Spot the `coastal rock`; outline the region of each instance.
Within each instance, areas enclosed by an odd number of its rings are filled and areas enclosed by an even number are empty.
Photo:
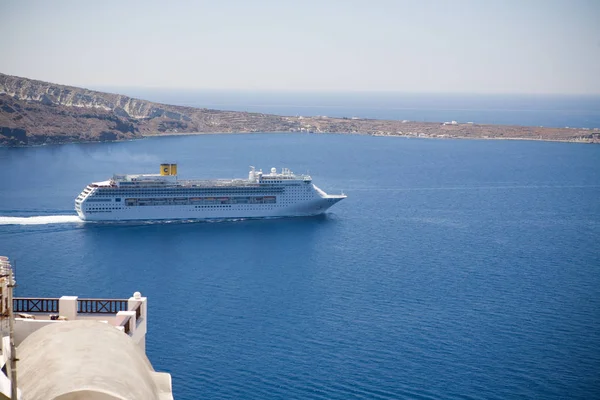
[[[290,117],[255,113],[214,110],[161,104],[121,95],[56,84],[8,75],[0,74],[0,145],[18,146],[73,142],[123,140],[163,134],[202,133],[267,132],[346,133],[368,134],[376,136],[404,136],[411,137],[444,138],[517,139],[572,141],[600,143],[600,132],[583,129],[485,125],[458,122],[440,123],[362,119],[357,117]]]

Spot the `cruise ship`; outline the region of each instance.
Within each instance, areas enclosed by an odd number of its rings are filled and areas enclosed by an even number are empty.
[[[86,221],[174,220],[260,218],[273,217],[312,216],[322,214],[333,205],[347,196],[343,194],[337,195],[329,195],[313,184],[311,176],[295,174],[285,167],[279,172],[273,167],[268,174],[250,167],[248,179],[178,180],[176,164],[160,164],[160,174],[148,174],[114,175],[110,180],[89,184],[75,200],[75,209],[80,219]]]

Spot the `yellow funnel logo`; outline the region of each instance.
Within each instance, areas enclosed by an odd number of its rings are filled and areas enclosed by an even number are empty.
[[[160,167],[160,175],[165,176],[172,176],[177,175],[177,165],[175,164],[161,164]]]

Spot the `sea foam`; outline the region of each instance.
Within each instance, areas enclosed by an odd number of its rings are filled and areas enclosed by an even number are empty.
[[[71,223],[75,223],[82,222],[77,215],[54,215],[52,216],[42,216],[20,217],[16,217],[0,216],[0,225],[41,225],[52,224]]]

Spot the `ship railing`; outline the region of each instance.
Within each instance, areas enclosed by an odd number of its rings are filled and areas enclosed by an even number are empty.
[[[258,186],[256,182],[247,180],[239,179],[234,179],[230,180],[178,180],[177,182],[178,186],[182,186],[187,187],[191,186],[208,187],[216,187],[239,186]]]
[[[170,189],[174,187],[200,187],[204,188],[217,187],[240,186],[258,186],[257,182],[245,180],[222,181],[208,180],[204,181],[192,180],[179,180],[176,182],[168,182],[168,184],[163,184],[149,183],[130,185],[125,186],[120,184],[119,188],[123,190],[126,189]]]
[[[291,175],[274,175],[268,174],[270,175],[264,175],[263,174],[262,179],[266,179],[270,180],[272,179],[287,180],[309,180],[312,178],[308,175],[295,175],[297,174]]]
[[[171,189],[175,187],[180,188],[212,188],[235,187],[260,187],[260,185],[257,181],[241,180],[218,181],[212,180],[200,181],[198,180],[178,180],[177,183],[173,182],[173,185],[167,185],[159,184],[161,185],[146,183],[148,184],[139,184],[128,186],[120,186],[120,190],[131,189]],[[284,178],[289,181],[295,180],[298,181],[310,181],[311,177],[297,177],[296,179]],[[273,180],[277,178],[264,179],[263,177],[262,183],[270,183],[269,180]]]

